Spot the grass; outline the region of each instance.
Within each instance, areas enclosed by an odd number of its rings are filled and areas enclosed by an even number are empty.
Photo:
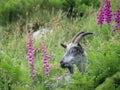
[[[34,90],[52,90],[52,88],[48,85],[47,87],[47,84],[52,83],[56,83],[60,86],[59,87],[53,90],[93,90],[105,81],[107,77],[112,77],[115,73],[120,71],[120,64],[119,66],[120,60],[119,61],[120,56],[120,52],[119,47],[120,47],[119,30],[115,33],[111,33],[111,29],[105,25],[102,26],[102,30],[98,25],[97,27],[97,22],[96,20],[97,14],[95,10],[86,17],[73,19],[73,21],[69,19],[63,14],[62,15],[61,11],[55,13],[53,9],[52,13],[45,11],[41,14],[39,12],[33,15],[30,19],[31,20],[26,20],[26,22],[36,22],[39,20],[45,22],[45,27],[50,27],[53,31],[50,35],[48,32],[45,39],[46,41],[45,45],[48,53],[51,57],[51,60],[49,61],[50,67],[50,72],[48,77],[45,77],[43,71],[44,73],[44,68],[42,62],[44,57],[42,52],[36,55],[35,64],[36,74],[35,79],[33,83],[34,87]],[[10,88],[13,90],[26,90],[30,89],[29,86],[30,85],[32,81],[30,75],[31,72],[29,64],[27,61],[26,52],[27,54],[27,48],[26,44],[28,39],[27,36],[27,29],[26,31],[27,25],[24,27],[25,31],[21,37],[19,34],[19,27],[20,23],[18,20],[18,23],[13,23],[6,26],[7,27],[0,26],[0,71],[1,75],[0,80],[0,88],[3,90],[7,90]],[[73,74],[71,78],[74,83],[75,84],[70,84],[66,85],[59,83],[56,81],[51,79],[55,76],[63,74],[67,71],[65,70],[60,68],[59,62],[62,57],[64,53],[64,49],[60,46],[60,43],[63,43],[68,44],[69,42],[75,34],[79,32],[80,31],[85,31],[92,32],[95,34],[91,36],[88,36],[84,39],[81,42],[82,46],[84,46],[86,50],[89,63],[87,72],[83,75],[75,68],[75,74]],[[36,43],[35,41],[34,46],[37,48],[39,48],[41,44],[41,40],[40,40]],[[47,19],[44,21],[42,17],[43,15],[47,15]]]

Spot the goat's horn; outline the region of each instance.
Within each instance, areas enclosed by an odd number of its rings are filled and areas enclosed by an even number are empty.
[[[87,35],[92,34],[94,34],[90,32],[87,32],[79,34],[79,36],[75,39],[74,43],[76,44],[79,43],[82,38]]]
[[[74,42],[79,35],[85,32],[80,32],[74,36],[71,42],[74,43]]]

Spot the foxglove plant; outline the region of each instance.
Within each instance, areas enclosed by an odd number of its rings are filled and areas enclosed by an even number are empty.
[[[44,71],[44,75],[47,76],[48,76],[49,72],[49,67],[48,60],[50,60],[50,56],[48,55],[44,45],[45,40],[44,39],[44,33],[42,36],[42,45],[40,47],[42,51],[43,52],[45,57],[44,58],[43,62],[45,70]]]
[[[115,29],[111,31],[114,32],[118,29],[120,28],[120,5],[119,7],[120,3],[118,0],[116,0],[117,10],[115,14],[112,14],[111,5],[111,4],[110,0],[105,0],[101,1],[100,11],[98,17],[97,16],[98,22],[97,24],[101,26],[104,22],[105,21],[109,26],[112,20],[113,15],[114,16],[115,28]],[[103,3],[103,4],[102,5],[102,3]]]
[[[50,57],[47,53],[45,49],[44,45],[40,45],[42,46],[40,47],[42,51],[43,52],[45,57],[44,58],[43,62],[45,70],[44,73],[45,76],[48,76],[49,72],[49,67],[48,60],[50,60]]]
[[[110,24],[112,20],[112,16],[111,3],[109,0],[103,0],[105,1],[105,5],[104,10],[105,20],[107,24]]]
[[[115,15],[115,20],[114,20],[116,24],[115,29],[116,29],[120,28],[120,9],[119,7]]]
[[[104,20],[104,7],[101,3],[99,14],[97,18],[98,19],[98,23],[97,24],[101,26],[103,24]]]
[[[104,20],[107,24],[111,24],[110,23],[112,20],[112,16],[111,3],[109,0],[104,0],[104,2],[101,2],[101,4],[99,14],[97,18],[98,19],[98,23],[97,24],[101,26],[104,22]]]
[[[32,70],[31,75],[32,79],[34,79],[35,75],[35,71],[34,62],[34,58],[33,54],[35,49],[34,48],[32,45],[32,40],[33,42],[32,37],[30,33],[28,33],[28,37],[29,39],[27,43],[28,51],[27,53],[28,61],[30,64]]]

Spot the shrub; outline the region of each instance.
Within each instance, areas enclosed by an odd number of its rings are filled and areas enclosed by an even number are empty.
[[[87,12],[88,8],[92,7],[92,6],[96,8],[97,7],[99,6],[99,1],[97,0],[98,1],[94,0],[65,0],[65,2],[63,2],[63,10],[67,12],[67,16],[69,17],[72,16],[70,17],[82,16]]]

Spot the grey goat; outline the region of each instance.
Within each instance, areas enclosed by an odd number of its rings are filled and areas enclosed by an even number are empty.
[[[85,51],[84,49],[79,42],[80,42],[83,37],[90,34],[94,34],[90,32],[79,32],[78,34],[74,36],[70,44],[66,45],[62,44],[60,45],[66,49],[66,52],[62,58],[60,62],[61,67],[64,68],[69,68],[67,69],[71,72],[69,73],[74,73],[73,64],[76,64],[77,68],[78,66],[79,71],[84,72],[86,71],[86,64],[88,63],[88,59],[87,61]]]

